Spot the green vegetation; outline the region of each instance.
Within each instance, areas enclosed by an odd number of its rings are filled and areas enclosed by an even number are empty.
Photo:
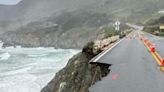
[[[164,21],[164,16],[163,15],[157,14],[157,15],[151,18],[149,18],[149,21],[148,19],[145,25],[149,26],[152,25],[150,26],[155,25],[159,25],[161,22],[163,25]]]
[[[106,27],[103,29],[105,32],[105,37],[108,38],[106,37],[111,37],[117,35],[119,35],[120,32],[115,30],[114,27]]]
[[[62,28],[62,30],[66,31],[71,29],[74,28],[80,27],[82,26],[93,27],[97,27],[110,22],[110,20],[109,20],[107,15],[104,13],[96,13],[92,12],[80,11],[76,11],[72,12],[64,12],[59,15],[60,16],[54,17],[54,16],[49,18],[48,21],[50,21],[50,22],[59,24]]]
[[[159,26],[154,26],[150,27],[145,27],[144,30],[146,32],[153,34],[153,35],[164,36],[164,32],[159,31]]]
[[[157,26],[155,27],[145,27],[144,30],[146,32],[153,34],[154,32],[159,30],[159,27]]]
[[[164,36],[164,32],[162,32],[158,35],[160,36]]]
[[[159,26],[159,24],[163,23],[162,24],[164,23],[164,16],[159,16],[161,17],[157,16],[155,17],[157,18],[153,18],[148,21],[145,28],[144,27],[144,31],[152,34],[160,36],[164,36],[164,31],[160,31]]]
[[[109,27],[104,27],[103,29],[105,32],[105,38],[114,36],[119,35],[120,37],[121,38],[125,36],[127,35],[125,34],[129,34],[131,32],[129,27],[128,27],[124,25],[122,27],[121,25],[121,30],[120,31],[116,31],[114,27],[108,26]]]

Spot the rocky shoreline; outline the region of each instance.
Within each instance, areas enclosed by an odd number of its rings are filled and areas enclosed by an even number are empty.
[[[97,31],[94,31],[98,28],[88,28],[84,27],[86,28],[73,29],[63,32],[62,30],[62,32],[55,30],[53,29],[55,28],[49,28],[40,30],[33,32],[19,31],[11,32],[7,32],[3,34],[0,34],[0,40],[5,43],[4,44],[3,47],[16,46],[20,46],[28,48],[29,47],[34,47],[32,48],[39,47],[52,47],[66,49],[82,49],[84,45],[89,42],[95,40],[97,35]]]
[[[118,40],[119,40],[119,36],[113,36],[115,37],[106,38],[106,39],[88,43],[82,50],[82,51],[69,60],[66,66],[56,74],[56,76],[49,82],[47,86],[42,89],[41,92],[89,92],[89,87],[90,87],[107,75],[110,72],[109,67],[112,65],[106,64],[94,63],[90,63],[91,58],[92,59],[103,51],[107,49],[112,44]]]

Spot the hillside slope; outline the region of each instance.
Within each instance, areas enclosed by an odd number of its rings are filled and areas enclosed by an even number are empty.
[[[100,0],[102,1],[98,0],[65,0],[22,0],[21,2],[14,6],[0,6],[0,20],[3,20],[1,19],[8,21],[18,22],[18,21],[24,24],[28,23],[32,21],[40,20],[44,20],[49,17],[56,16],[62,12],[64,11],[68,12],[85,10],[85,11],[101,13],[104,13],[108,15],[111,15],[123,18],[136,18],[140,17],[139,18],[145,15],[149,15],[154,13],[152,12],[156,12],[159,10],[164,8],[164,4],[163,0]]]
[[[118,18],[120,20],[127,22],[127,21],[136,22],[142,22],[146,20],[152,16],[160,10],[164,8],[164,4],[163,0],[100,0],[46,0],[23,0],[16,5],[8,6],[0,5],[0,34],[2,34],[0,37],[6,44],[16,44],[32,46],[48,46],[49,42],[54,44],[49,46],[56,46],[56,44],[60,44],[65,41],[70,42],[78,42],[82,40],[87,40],[88,41],[93,40],[96,36],[95,30],[100,27],[114,21]],[[32,34],[36,40],[30,40]],[[58,29],[54,28],[54,25],[58,25]],[[47,30],[51,30],[53,32],[47,32]],[[79,35],[81,38],[77,39]],[[30,33],[31,35],[25,36]],[[89,36],[85,36],[87,33]]]

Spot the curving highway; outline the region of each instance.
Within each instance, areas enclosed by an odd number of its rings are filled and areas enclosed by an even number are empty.
[[[112,49],[110,50],[104,55],[95,62],[111,64],[113,65],[110,68],[111,72],[105,77],[100,81],[98,82],[89,89],[89,92],[164,92],[164,74],[159,68],[159,66],[153,57],[150,52],[144,45],[140,39],[138,37],[139,33],[140,35],[141,33],[155,44],[157,51],[162,55],[164,55],[164,39],[159,37],[154,36],[147,33],[144,33],[138,30],[133,32],[129,35],[130,36],[124,38],[121,42]]]

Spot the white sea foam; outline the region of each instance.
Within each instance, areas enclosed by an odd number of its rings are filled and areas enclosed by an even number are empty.
[[[22,73],[26,73],[29,69],[30,71],[31,67],[26,67],[24,68],[11,71],[7,71],[7,72],[0,73],[0,77],[1,76],[14,75],[15,74]]]
[[[0,42],[0,49],[2,49],[4,43],[1,41]]]
[[[35,81],[37,78],[38,77],[29,74],[26,74],[22,75],[18,75],[6,77],[0,80],[1,81],[0,86],[0,92],[39,92],[40,88],[40,87],[39,85],[35,83]]]
[[[0,55],[0,60],[6,60],[10,58],[10,54],[8,53],[4,53]]]
[[[14,46],[9,46],[11,47],[5,47],[8,49],[14,49]]]
[[[31,57],[43,57],[49,55],[47,54],[31,54],[27,56]]]
[[[23,48],[20,46],[16,46],[16,48]]]
[[[40,92],[41,89],[54,77],[55,73],[65,66],[70,57],[79,52],[79,50],[68,50],[49,48],[45,48],[39,47],[41,48],[5,48],[0,50],[0,53],[4,53],[0,55],[0,60],[6,60],[3,62],[0,61],[0,92]]]
[[[159,11],[158,12],[158,13],[163,14],[164,14],[164,9]]]

